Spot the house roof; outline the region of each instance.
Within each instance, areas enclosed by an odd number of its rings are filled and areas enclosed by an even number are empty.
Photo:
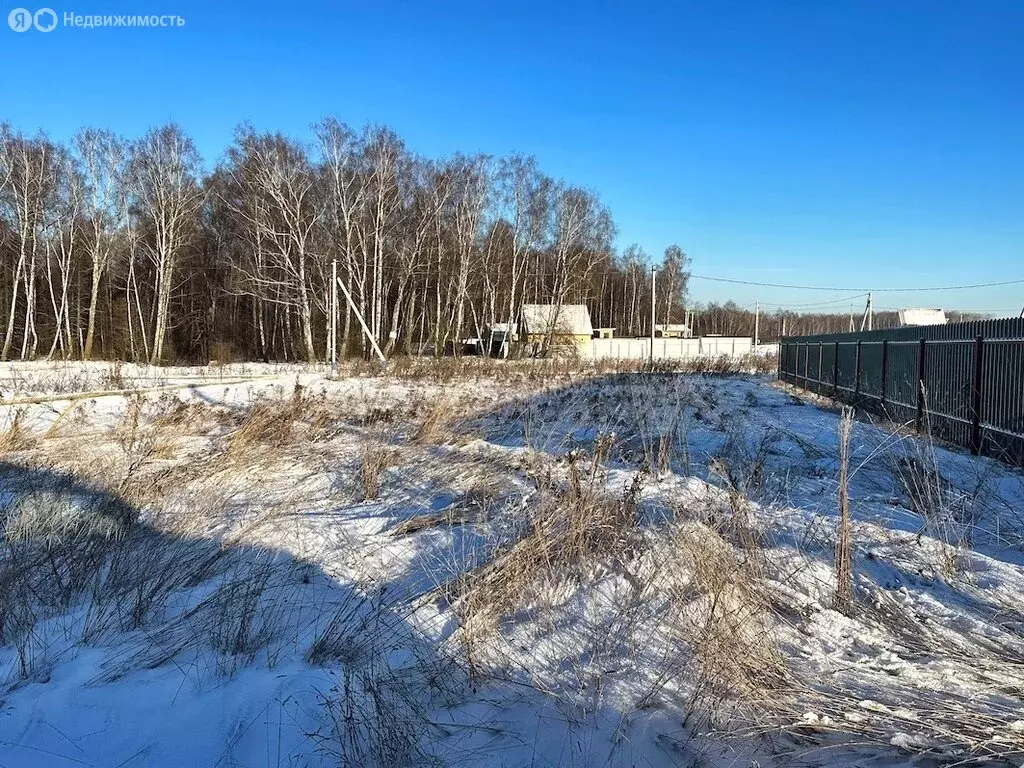
[[[525,304],[522,309],[522,318],[525,332],[529,334],[546,334],[550,332],[563,335],[593,336],[593,328],[587,306],[582,304],[556,306],[551,304]]]

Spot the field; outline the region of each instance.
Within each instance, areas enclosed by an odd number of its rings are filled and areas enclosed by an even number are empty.
[[[1019,471],[905,434],[898,425],[869,423],[787,391],[769,378],[713,366],[685,373],[582,365],[571,361],[403,363],[386,374],[352,363],[333,378],[325,368],[257,365],[155,369],[114,363],[0,365],[3,526],[0,560],[0,766],[517,766],[1020,766],[1024,756],[1024,477]]]

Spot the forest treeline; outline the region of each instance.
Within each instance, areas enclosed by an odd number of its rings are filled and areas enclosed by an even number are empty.
[[[0,125],[0,316],[3,326],[2,357],[109,357],[147,361],[223,359],[323,359],[327,353],[332,265],[375,339],[390,353],[445,349],[454,340],[477,335],[488,324],[516,320],[522,303],[590,303],[597,323],[616,326],[624,333],[643,333],[650,313],[648,256],[634,247],[620,258],[611,249],[615,230],[610,212],[594,192],[544,175],[533,158],[458,154],[437,160],[416,156],[391,129],[372,125],[357,131],[330,117],[315,125],[310,143],[242,125],[215,167],[206,169],[191,138],[176,124],[163,125],[132,141],[100,129],[84,129],[65,144]],[[676,245],[665,250],[658,289],[660,322],[679,320],[686,289],[686,257]],[[366,342],[353,313],[342,303],[338,343],[343,353],[361,350]]]
[[[330,117],[315,125],[308,142],[242,125],[216,165],[205,166],[191,138],[175,123],[161,126],[130,140],[103,129],[84,128],[65,144],[0,123],[0,358],[111,358],[152,362],[244,359],[311,360],[327,358],[332,266],[378,343],[389,354],[441,351],[495,323],[515,321],[523,303],[588,304],[595,326],[615,326],[619,335],[649,334],[652,257],[635,245],[618,254],[612,247],[616,232],[610,211],[593,191],[545,175],[533,157],[457,154],[436,160],[414,154],[394,131],[377,125],[355,130]],[[670,245],[655,263],[657,323],[681,322],[685,316],[690,262],[680,246]],[[726,304],[706,307],[697,316],[697,332],[753,334],[752,315]],[[339,347],[342,354],[365,353],[366,340],[353,312],[341,301]],[[762,339],[772,338],[771,324],[762,326]]]

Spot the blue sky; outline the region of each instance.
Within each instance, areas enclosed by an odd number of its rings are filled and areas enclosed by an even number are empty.
[[[179,14],[186,26],[169,29],[71,29],[18,34],[0,27],[0,119],[64,139],[82,125],[102,125],[131,136],[165,120],[176,120],[193,136],[209,164],[215,163],[241,120],[308,138],[310,123],[329,113],[355,126],[368,121],[390,124],[417,151],[434,157],[454,150],[535,154],[546,172],[592,188],[610,205],[618,225],[620,249],[635,241],[654,254],[675,241],[692,256],[694,273],[766,282],[862,287],[964,284],[1024,278],[1024,4],[1017,0],[951,1],[814,0],[662,2],[348,2],[269,3],[81,0],[70,6],[50,0],[55,11],[82,14]],[[1020,312],[1024,285],[959,292],[879,295],[877,306],[927,305]],[[693,298],[776,304],[834,300],[841,295],[694,281]]]

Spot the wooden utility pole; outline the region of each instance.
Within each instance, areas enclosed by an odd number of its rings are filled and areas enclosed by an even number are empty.
[[[374,336],[367,325],[363,316],[354,302],[350,293],[343,281],[338,280],[334,280],[335,286],[340,287],[352,312],[354,313],[365,335],[382,364],[386,365],[387,360],[380,348]]]
[[[650,340],[650,359],[653,364],[654,358],[655,332],[656,306],[656,294],[655,289],[657,268],[652,266],[651,271],[651,317]]]

